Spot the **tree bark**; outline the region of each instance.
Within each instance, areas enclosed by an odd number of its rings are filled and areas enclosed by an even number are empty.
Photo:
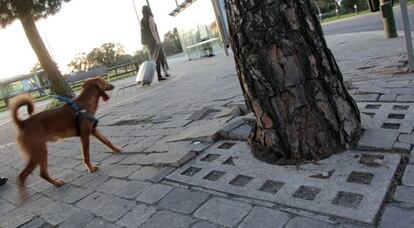
[[[44,44],[38,31],[35,23],[33,19],[29,14],[24,16],[20,16],[20,20],[26,35],[35,53],[51,84],[50,88],[52,93],[71,98],[75,97],[73,92],[64,79],[57,67],[55,62],[53,61]]]
[[[250,140],[255,156],[272,163],[287,164],[297,163],[306,160],[319,160],[348,147],[358,140],[362,132],[358,108],[344,86],[342,76],[336,62],[323,37],[322,30],[309,0],[253,0],[249,1],[227,0],[226,5],[235,61],[239,79],[247,104],[256,115],[256,126]]]

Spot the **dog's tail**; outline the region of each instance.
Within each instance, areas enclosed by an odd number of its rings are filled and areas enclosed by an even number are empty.
[[[28,94],[23,94],[21,95],[20,95],[14,99],[12,101],[9,106],[13,120],[19,128],[21,127],[23,122],[18,116],[18,109],[22,106],[27,105],[27,110],[29,115],[31,115],[34,111],[34,106],[33,101],[30,95]]]

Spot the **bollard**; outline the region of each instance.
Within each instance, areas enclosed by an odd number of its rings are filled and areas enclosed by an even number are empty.
[[[355,4],[354,3],[355,14],[358,15],[358,6]]]
[[[386,38],[393,38],[398,36],[396,29],[395,21],[393,12],[392,3],[391,1],[387,0],[380,0],[380,7],[383,19],[384,29],[385,34]]]

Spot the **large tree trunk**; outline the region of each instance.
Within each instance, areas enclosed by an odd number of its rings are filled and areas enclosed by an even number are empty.
[[[27,37],[35,53],[51,84],[51,91],[52,93],[64,96],[71,98],[75,96],[73,92],[64,79],[57,67],[55,62],[53,61],[44,44],[38,31],[34,21],[32,17],[28,15],[19,17],[22,24]]]
[[[319,160],[353,144],[361,136],[361,129],[359,111],[354,101],[345,89],[341,73],[332,54],[328,48],[322,34],[322,29],[314,13],[310,0],[269,0],[263,1],[255,0],[249,1],[227,0],[226,5],[235,61],[241,86],[248,105],[255,114],[257,121],[256,126],[250,140],[256,157],[275,163],[295,163],[305,160]]]

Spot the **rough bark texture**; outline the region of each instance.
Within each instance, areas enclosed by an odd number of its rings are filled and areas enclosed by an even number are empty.
[[[64,96],[71,98],[75,96],[73,92],[64,79],[57,67],[55,62],[53,61],[44,44],[38,31],[34,21],[31,16],[25,15],[27,16],[21,16],[20,19],[21,22],[27,37],[35,53],[49,80],[51,84],[51,91],[52,93]]]
[[[323,37],[321,26],[313,12],[311,2],[307,0],[227,0],[226,5],[234,55],[239,78],[247,104],[255,114],[257,121],[255,129],[250,139],[256,157],[272,162],[281,163],[294,163],[305,160],[318,160],[335,153],[353,143],[360,137],[361,129],[359,111],[354,101],[345,89],[341,73],[331,52],[328,48]]]

